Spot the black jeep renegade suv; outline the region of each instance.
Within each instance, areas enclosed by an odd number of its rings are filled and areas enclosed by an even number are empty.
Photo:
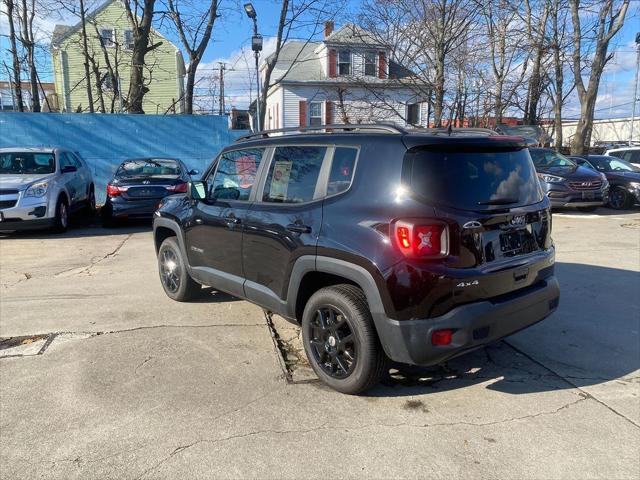
[[[558,307],[559,289],[554,273],[554,247],[552,241],[550,203],[542,191],[528,151],[521,138],[461,131],[409,132],[389,125],[325,126],[326,131],[308,130],[286,135],[264,132],[241,139],[221,152],[199,182],[192,182],[188,194],[168,196],[154,217],[154,235],[162,285],[170,298],[186,302],[206,285],[246,299],[301,325],[305,350],[313,369],[324,382],[344,393],[359,393],[374,385],[383,374],[388,359],[406,364],[434,365],[511,334],[544,319]]]

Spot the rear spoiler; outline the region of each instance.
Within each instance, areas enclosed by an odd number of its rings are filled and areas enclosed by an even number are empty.
[[[425,149],[437,151],[493,151],[518,150],[530,147],[529,143],[524,137],[516,136],[496,135],[476,136],[467,135],[463,136],[408,135],[403,138],[403,140],[407,149]]]

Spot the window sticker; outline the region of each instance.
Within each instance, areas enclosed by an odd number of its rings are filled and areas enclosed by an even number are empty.
[[[236,160],[236,170],[238,177],[240,188],[246,189],[250,189],[253,185],[257,171],[257,167],[254,155],[247,155],[241,156]]]
[[[274,165],[274,170],[272,178],[269,197],[275,200],[279,200],[283,201],[287,198],[287,194],[289,183],[292,166],[293,161],[284,160],[276,161]]]

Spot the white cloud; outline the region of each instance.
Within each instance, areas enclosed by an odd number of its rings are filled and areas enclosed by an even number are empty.
[[[219,62],[225,63],[226,67],[224,78],[225,90],[225,103],[227,108],[234,107],[243,109],[248,107],[251,101],[255,99],[256,89],[256,76],[254,55],[248,43],[246,46],[233,52],[228,56],[201,63],[198,68],[197,81],[197,92],[199,96],[204,97],[211,93],[215,93],[216,98],[219,92]],[[263,50],[260,57],[261,61],[275,51],[276,37],[266,37],[264,41]],[[201,97],[199,104],[205,104],[209,109],[211,101]],[[217,98],[214,111],[217,111]]]

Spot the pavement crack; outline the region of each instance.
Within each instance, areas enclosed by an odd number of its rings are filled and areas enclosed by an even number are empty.
[[[279,364],[283,373],[283,376],[288,383],[293,383],[293,378],[292,374],[293,370],[292,368],[295,361],[289,358],[290,350],[277,331],[273,322],[272,313],[265,310],[264,313],[266,324],[271,336],[277,356]]]
[[[521,350],[505,340],[502,341],[515,351],[528,359],[532,362],[540,366],[554,375],[572,387],[580,391],[582,395],[595,401],[636,427],[640,428],[640,424],[636,422],[599,399],[595,397],[571,380],[580,377],[563,376],[532,356]],[[607,380],[613,380],[612,378]]]
[[[139,368],[143,367],[143,366],[153,358],[152,356],[147,356],[143,362],[136,366],[134,370],[134,374],[137,374]]]
[[[97,265],[103,261],[107,259],[116,257],[120,252],[120,251],[127,241],[132,238],[133,234],[128,234],[116,247],[114,250],[104,255],[92,258],[89,264],[83,267],[75,267],[68,269],[63,270],[54,274],[54,278],[60,276],[66,273],[73,272],[73,275],[80,275],[84,274],[91,275],[91,270]]]

